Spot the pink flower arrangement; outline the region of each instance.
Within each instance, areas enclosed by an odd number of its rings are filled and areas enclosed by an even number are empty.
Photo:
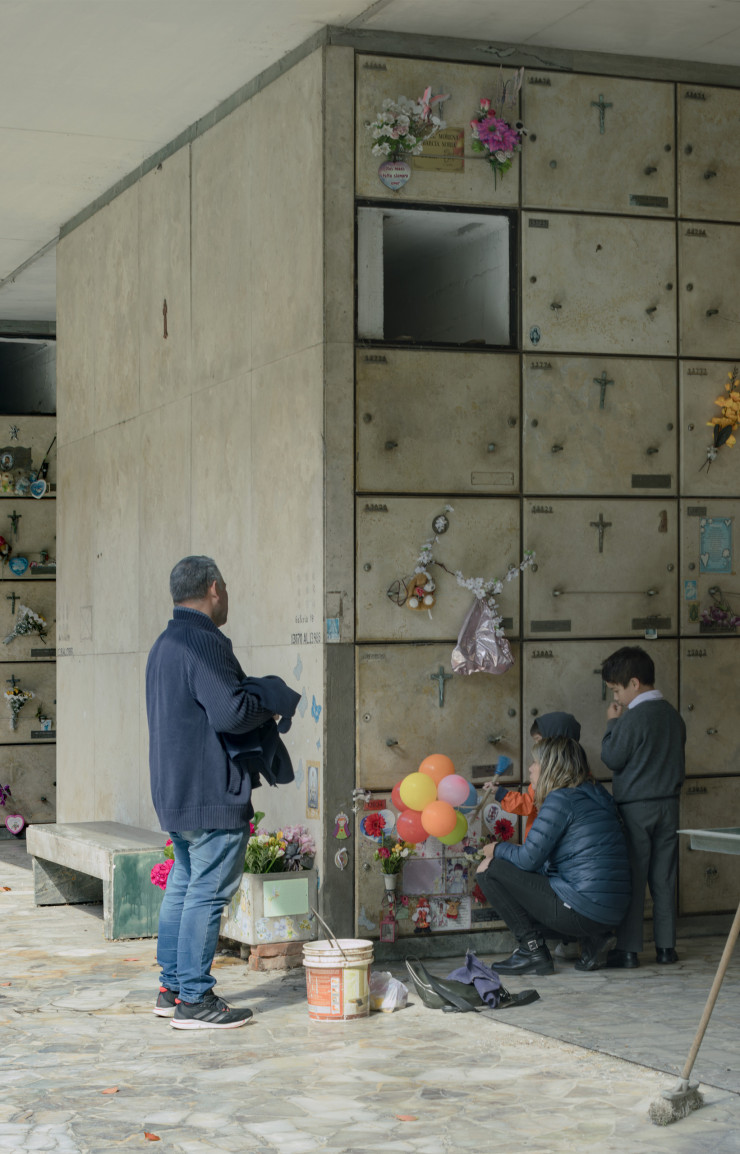
[[[165,844],[164,853],[165,861],[161,863],[157,863],[151,870],[150,877],[152,884],[164,890],[166,889],[168,877],[171,870],[174,865],[174,852],[171,839],[168,839]]]
[[[168,877],[171,870],[174,865],[174,860],[167,860],[164,862],[155,864],[151,871],[150,877],[152,884],[164,890],[166,889]]]
[[[494,173],[494,179],[499,173],[502,177],[512,166],[514,155],[521,149],[522,139],[526,132],[521,122],[517,122],[513,127],[491,107],[491,100],[481,97],[479,114],[470,121],[473,136],[472,147],[474,151],[487,153],[489,162]]]

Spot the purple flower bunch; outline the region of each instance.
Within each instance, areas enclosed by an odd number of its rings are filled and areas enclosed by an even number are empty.
[[[740,626],[740,617],[729,610],[714,604],[711,608],[702,610],[700,617],[702,623],[722,629],[733,630]]]
[[[494,178],[498,174],[503,176],[511,166],[516,152],[520,150],[525,129],[518,123],[513,127],[491,108],[491,100],[481,97],[479,114],[470,121],[473,136],[472,147],[474,151],[487,153],[489,162],[494,173]]]

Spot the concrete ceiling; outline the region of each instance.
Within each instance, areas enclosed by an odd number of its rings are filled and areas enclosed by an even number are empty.
[[[367,0],[0,0],[0,328],[9,331],[19,323],[55,319],[55,243],[60,227],[199,119],[326,25],[372,32],[410,33],[586,52],[603,52],[735,66],[740,60],[740,0],[377,0],[369,5]]]

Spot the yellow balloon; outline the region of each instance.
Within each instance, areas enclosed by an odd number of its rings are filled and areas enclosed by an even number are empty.
[[[413,810],[421,811],[431,802],[437,799],[437,789],[433,780],[427,775],[416,771],[406,776],[400,784],[399,791],[402,800],[407,807]]]
[[[438,839],[446,846],[452,846],[458,844],[465,837],[468,827],[468,821],[464,814],[458,813],[456,826],[450,833]]]

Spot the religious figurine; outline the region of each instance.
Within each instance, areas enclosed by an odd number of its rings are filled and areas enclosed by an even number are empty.
[[[420,897],[417,902],[417,906],[412,916],[412,920],[415,923],[414,934],[427,934],[431,933],[429,900],[425,897]]]

